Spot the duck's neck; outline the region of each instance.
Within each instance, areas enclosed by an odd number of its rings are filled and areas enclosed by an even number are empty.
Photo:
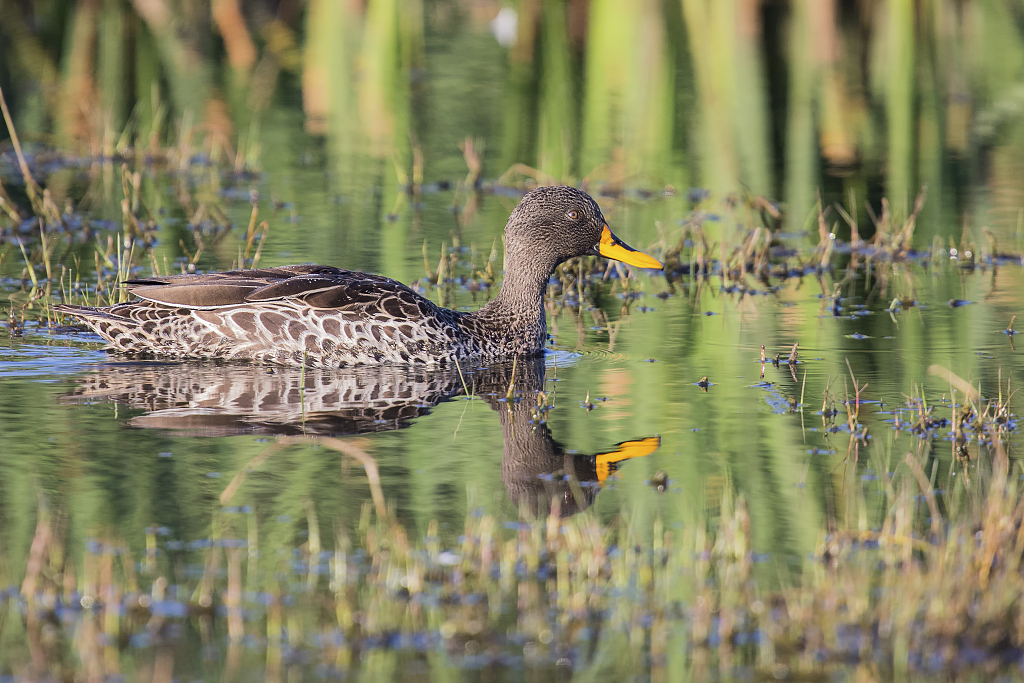
[[[508,342],[522,347],[524,353],[543,351],[546,334],[544,298],[549,278],[556,264],[543,259],[510,252],[506,260],[505,276],[498,296],[474,315],[481,323],[493,327],[495,331],[508,337]]]

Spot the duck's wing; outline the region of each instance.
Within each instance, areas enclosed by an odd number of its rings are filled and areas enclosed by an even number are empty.
[[[129,280],[125,282],[131,294],[148,301],[173,307],[206,310],[238,305],[287,300],[299,300],[314,308],[367,314],[382,313],[394,319],[415,319],[434,314],[438,307],[401,283],[382,276],[318,265],[295,265],[266,269],[243,270],[197,275],[180,275]]]
[[[343,279],[352,272],[331,267],[311,265],[298,265],[264,269],[239,270],[204,274],[191,274],[159,276],[126,280],[123,284],[131,294],[147,300],[168,305],[199,309],[242,304],[250,294],[264,288],[292,280],[306,283],[307,288],[331,278]]]

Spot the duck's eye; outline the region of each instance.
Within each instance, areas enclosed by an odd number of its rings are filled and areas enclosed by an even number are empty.
[[[571,220],[576,220],[578,217],[578,212],[575,210],[571,210],[567,212],[566,217]]]

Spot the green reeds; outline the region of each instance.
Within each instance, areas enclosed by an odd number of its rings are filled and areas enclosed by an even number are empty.
[[[556,0],[544,3],[541,12],[541,51],[538,114],[537,168],[559,180],[566,180],[572,177],[574,151],[578,149],[579,133],[579,121],[582,113],[579,100],[575,95],[576,90],[569,44],[566,18],[567,4],[564,0]]]
[[[814,93],[817,73],[813,56],[813,31],[810,14],[816,3],[812,0],[799,0],[793,4],[793,16],[791,22],[792,40],[788,42],[792,67],[789,80],[787,130],[785,194],[787,201],[786,217],[789,230],[802,230],[814,205],[814,193],[817,182],[819,166],[814,131]]]
[[[19,138],[12,119],[2,88],[0,88],[0,109],[18,160],[19,167],[25,184],[26,191],[34,212],[38,215],[43,214],[41,190],[31,173],[21,147]],[[5,199],[5,205],[9,214],[15,219],[19,217],[13,207],[9,206],[9,202]]]
[[[732,1],[709,3],[699,0],[681,0],[698,95],[701,134],[702,183],[717,192],[729,192],[739,187],[741,172],[737,151],[738,141],[735,134],[736,100],[736,50],[737,40],[736,3]]]
[[[581,170],[589,180],[606,182],[612,189],[621,190],[627,183],[643,185],[680,182],[684,174],[679,167],[680,155],[674,140],[674,123],[679,113],[673,90],[676,74],[666,30],[665,11],[660,2],[646,1],[631,5],[602,0],[590,3],[582,116],[584,120],[581,155]]]
[[[742,188],[756,195],[779,193],[774,169],[784,169],[789,224],[800,227],[825,172],[863,197],[879,175],[897,215],[909,210],[909,193],[926,180],[940,200],[928,209],[953,209],[944,202],[958,178],[937,162],[953,156],[969,168],[992,139],[1011,127],[1019,107],[1014,67],[1024,54],[1011,7],[970,1],[960,13],[942,1],[918,8],[907,0],[867,3],[795,2],[788,11],[733,1],[713,3],[698,1],[618,3],[521,2],[518,40],[510,49],[507,82],[493,85],[509,99],[480,119],[507,117],[507,130],[490,148],[502,150],[503,169],[522,162],[558,178],[586,177],[620,186],[624,178],[683,186],[689,166],[698,171],[698,182],[724,193]],[[410,164],[410,129],[422,136],[431,123],[417,120],[431,109],[418,78],[427,68],[423,29],[428,17],[421,0],[374,0],[368,3],[309,2],[304,15],[283,10],[280,17],[243,11],[237,0],[180,5],[160,0],[148,3],[82,4],[53,16],[32,3],[0,9],[7,38],[0,50],[11,71],[13,117],[33,139],[56,131],[62,143],[108,156],[134,146],[136,155],[166,134],[165,121],[191,115],[194,126],[222,139],[211,148],[226,148],[232,130],[249,130],[272,98],[279,73],[301,72],[304,118],[311,132],[330,132],[330,144],[356,148],[369,140],[374,156]],[[1014,186],[1011,160],[1019,155],[1013,143],[994,150],[996,185]],[[994,231],[1004,243],[1014,225],[1002,216]],[[928,236],[953,229],[928,220]],[[224,72],[226,96],[218,94],[214,75]],[[304,42],[295,42],[299,20],[305,22]]]
[[[915,27],[914,4],[909,0],[888,0],[886,4],[883,37],[884,43],[879,47],[884,65],[886,116],[888,181],[885,193],[896,203],[895,208],[901,212],[908,211],[909,194],[913,188],[913,166],[915,137],[914,114],[913,109],[917,87],[914,61],[915,53]]]

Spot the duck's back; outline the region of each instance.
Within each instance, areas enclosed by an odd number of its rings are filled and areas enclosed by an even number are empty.
[[[461,341],[460,313],[441,308],[399,282],[380,276],[325,266],[301,265],[197,275],[181,275],[132,280],[125,283],[137,300],[105,308],[62,306],[57,309],[80,317],[118,351],[134,354],[195,358],[230,359],[327,367],[369,363],[441,363],[458,354]]]

